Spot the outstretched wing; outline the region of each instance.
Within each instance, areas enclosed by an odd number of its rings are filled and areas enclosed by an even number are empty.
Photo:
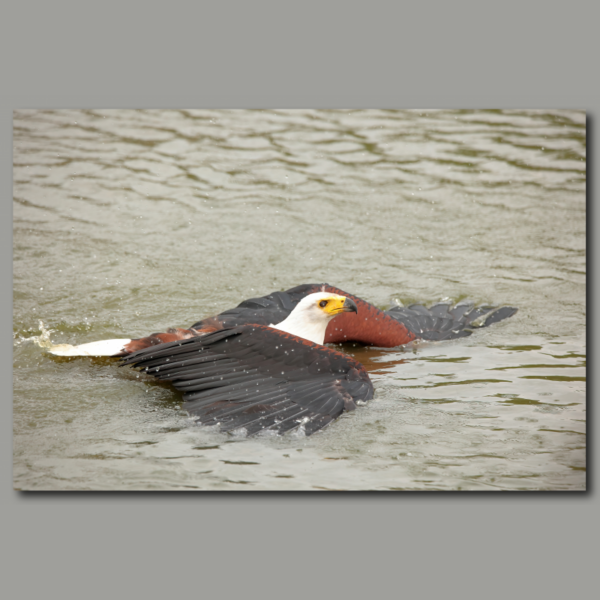
[[[203,423],[209,425],[219,425],[223,432],[245,427],[249,436],[263,430],[271,430],[281,433],[302,425],[307,436],[320,429],[347,411],[355,409],[357,402],[366,402],[373,397],[373,386],[363,366],[345,354],[268,327],[259,325],[246,325],[211,333],[207,335],[169,343],[139,351],[124,358],[123,364],[141,367],[149,374],[172,383],[176,388],[184,393],[184,408]]]

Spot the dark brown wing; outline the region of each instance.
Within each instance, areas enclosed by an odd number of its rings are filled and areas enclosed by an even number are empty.
[[[262,430],[271,430],[282,433],[301,425],[307,436],[323,427],[346,411],[355,409],[357,402],[366,402],[373,397],[373,386],[363,366],[345,354],[274,329],[259,325],[245,325],[189,339],[173,342],[136,352],[123,360],[123,364],[140,367],[157,378],[169,381],[184,394],[184,408],[203,423],[209,425],[219,425],[223,432],[244,427],[250,436]]]

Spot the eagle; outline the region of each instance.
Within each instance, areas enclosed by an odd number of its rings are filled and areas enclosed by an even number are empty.
[[[420,339],[438,341],[471,335],[473,327],[487,326],[513,315],[517,308],[440,303],[428,308],[417,304],[383,311],[363,300],[327,284],[305,284],[288,290],[246,300],[235,308],[197,322],[188,329],[172,329],[137,339],[97,341],[77,346],[55,345],[49,351],[56,356],[120,356],[122,365],[134,366],[159,379],[167,381],[184,394],[184,409],[202,424],[218,426],[221,431],[244,430],[248,436],[268,430],[280,434],[299,427],[307,436],[326,426],[344,412],[353,410],[373,397],[373,385],[364,367],[348,355],[324,344],[354,342],[382,347],[397,347]]]

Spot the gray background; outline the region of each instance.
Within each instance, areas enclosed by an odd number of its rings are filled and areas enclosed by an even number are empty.
[[[134,596],[151,598],[190,592],[212,598],[246,595],[323,596],[327,594],[377,597],[385,593],[412,597],[452,596],[496,598],[510,595],[558,598],[587,591],[597,562],[598,512],[594,393],[589,391],[588,494],[458,494],[336,495],[192,494],[19,494],[11,489],[10,337],[9,333],[11,253],[11,110],[28,107],[343,107],[438,108],[529,107],[580,108],[588,111],[590,225],[597,215],[592,214],[595,124],[600,97],[597,74],[597,7],[590,2],[448,3],[437,6],[377,3],[255,3],[207,6],[172,3],[159,8],[148,4],[11,4],[2,17],[2,118],[3,252],[4,378],[7,391],[2,407],[2,586],[9,598]]]

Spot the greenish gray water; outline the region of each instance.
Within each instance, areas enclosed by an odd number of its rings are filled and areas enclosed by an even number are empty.
[[[546,490],[585,490],[586,162],[585,113],[578,111],[310,111],[22,110],[14,114],[13,296],[14,308],[13,478],[16,489],[135,489],[292,490],[319,489]],[[397,302],[460,300],[519,306],[517,315],[465,339],[402,350],[343,347],[367,366],[377,390],[373,401],[309,438],[296,435],[237,438],[195,425],[182,410],[179,393],[108,359],[55,359],[38,346],[41,320],[55,343],[82,343],[99,339],[139,337],[174,326],[184,326],[238,304],[243,299],[304,283],[326,281],[386,308]]]

